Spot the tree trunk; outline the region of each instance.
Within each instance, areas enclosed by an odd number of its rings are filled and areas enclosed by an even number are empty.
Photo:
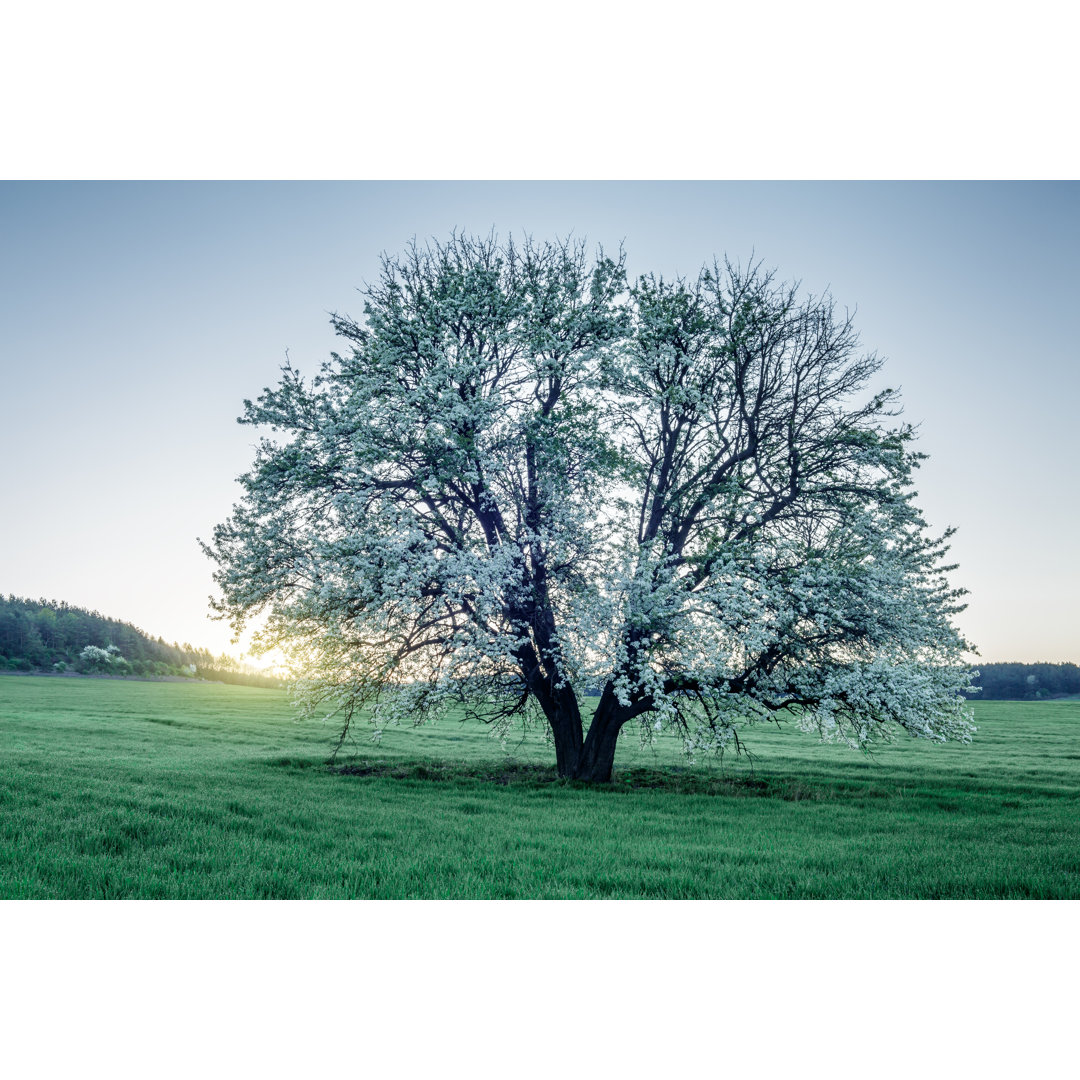
[[[556,753],[557,774],[562,778],[575,778],[581,754],[582,744],[580,720],[575,726],[568,716],[558,722],[550,720],[552,729]]]
[[[560,778],[590,782],[607,783],[611,781],[618,735],[625,722],[637,713],[633,708],[620,705],[610,684],[605,686],[587,734],[583,736],[582,718],[575,694],[568,686],[553,693],[547,683],[539,683],[535,692],[551,728],[556,754],[557,773]]]
[[[575,695],[568,686],[560,692],[550,693],[545,685],[536,696],[550,725],[555,746],[558,775],[563,778],[573,778],[577,769],[583,746],[583,730],[581,716]]]
[[[580,717],[577,722],[578,741],[574,746],[569,739],[560,740],[559,731],[552,722],[552,729],[555,740],[558,773],[560,777],[587,782],[609,783],[612,778],[613,764],[619,731],[629,717],[629,711],[619,704],[609,684],[603,692],[587,734],[582,742]]]

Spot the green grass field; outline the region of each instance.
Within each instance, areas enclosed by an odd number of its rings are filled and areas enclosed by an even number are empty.
[[[789,730],[760,725],[746,734],[755,758],[688,765],[673,743],[642,751],[631,733],[617,757],[615,784],[595,789],[555,780],[552,751],[537,735],[500,744],[481,727],[448,720],[424,729],[392,729],[377,746],[360,737],[337,758],[345,772],[325,766],[336,732],[327,724],[294,722],[283,692],[220,685],[9,676],[0,679],[0,898],[1080,898],[1080,702],[976,704],[977,737],[970,746],[932,746],[906,739],[880,749],[872,759]]]

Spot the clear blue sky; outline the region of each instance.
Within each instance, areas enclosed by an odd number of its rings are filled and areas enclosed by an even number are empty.
[[[150,633],[219,650],[230,647],[227,628],[206,618],[212,571],[195,542],[226,516],[237,494],[234,478],[250,464],[252,432],[234,423],[243,400],[274,380],[286,353],[308,373],[335,347],[327,312],[362,313],[357,287],[375,274],[380,251],[398,251],[412,238],[445,237],[452,228],[547,238],[572,232],[611,249],[625,241],[630,271],[692,274],[715,254],[758,258],[816,292],[828,287],[840,305],[854,307],[865,347],[887,356],[886,382],[903,387],[906,419],[921,423],[921,447],[931,455],[920,476],[921,502],[934,528],[956,525],[954,581],[972,591],[961,625],[986,660],[1080,660],[1080,577],[1075,558],[1080,527],[1080,368],[1073,317],[1080,288],[1080,185],[1073,183],[591,182],[569,183],[24,183],[0,183],[0,452],[4,466],[0,520],[0,592],[67,600],[135,623]]]

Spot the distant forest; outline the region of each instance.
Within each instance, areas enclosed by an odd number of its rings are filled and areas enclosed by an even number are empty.
[[[982,691],[972,696],[976,700],[1040,700],[1080,694],[1080,667],[1071,663],[1040,663],[1030,664],[1010,662],[978,665],[979,676],[973,681]]]
[[[28,600],[11,595],[0,598],[0,670],[92,673],[146,677],[180,676],[266,687],[281,687],[282,681],[259,673],[249,666],[224,654],[218,656],[187,644],[167,643],[160,637],[154,639],[131,624],[106,617],[99,613],[52,600]]]

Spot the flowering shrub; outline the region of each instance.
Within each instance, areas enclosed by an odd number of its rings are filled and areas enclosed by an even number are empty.
[[[129,662],[120,655],[119,650],[116,646],[110,645],[103,649],[93,645],[86,645],[79,654],[78,661],[79,668],[85,672],[95,671],[106,672],[113,674],[128,674],[132,670]]]
[[[87,645],[80,653],[78,658],[81,665],[85,670],[105,670],[111,666],[115,651],[112,647],[105,649],[92,645]]]

